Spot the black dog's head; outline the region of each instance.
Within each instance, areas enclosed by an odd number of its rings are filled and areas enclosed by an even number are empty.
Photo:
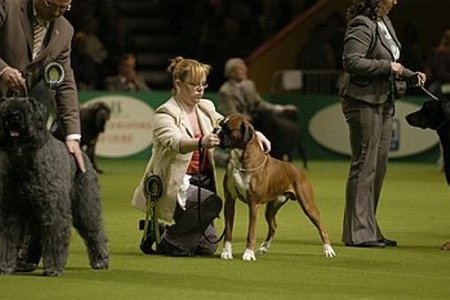
[[[221,125],[218,135],[221,142],[220,147],[224,149],[233,149],[235,148],[244,149],[248,142],[253,138],[255,130],[252,125],[249,121],[244,115],[235,113],[230,115],[223,120],[220,125]]]
[[[450,186],[450,101],[443,97],[440,101],[432,100],[426,101],[418,111],[411,113],[406,116],[406,120],[410,126],[433,129],[437,132],[443,149],[444,166],[447,183]]]
[[[444,109],[443,102],[434,100],[427,100],[418,111],[413,112],[409,114],[405,117],[408,124],[414,127],[418,127],[424,129],[428,128],[431,129],[436,130],[449,118],[444,114]]]
[[[103,102],[95,102],[94,104],[88,106],[88,107],[81,109],[88,111],[88,115],[95,120],[95,130],[99,132],[104,132],[106,124],[110,117],[111,111],[109,107]],[[82,119],[83,117],[83,112],[82,114]]]
[[[47,132],[46,126],[47,118],[47,111],[44,105],[31,98],[4,98],[0,100],[0,147],[5,150],[18,151],[23,148],[38,147],[44,143]]]

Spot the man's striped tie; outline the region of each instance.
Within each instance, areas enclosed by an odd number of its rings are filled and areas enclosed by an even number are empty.
[[[43,24],[42,24],[36,19],[33,26],[34,32],[33,51],[33,60],[35,59],[37,55],[40,51],[42,47],[44,36],[45,28]]]

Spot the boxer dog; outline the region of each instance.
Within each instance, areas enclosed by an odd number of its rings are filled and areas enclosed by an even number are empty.
[[[225,149],[231,149],[231,155],[223,182],[225,197],[225,215],[226,231],[221,259],[232,259],[232,234],[234,219],[236,197],[249,205],[249,222],[246,249],[242,257],[245,261],[255,261],[256,226],[259,208],[266,203],[265,217],[268,224],[268,235],[257,251],[261,253],[268,252],[277,227],[275,216],[282,205],[290,199],[297,200],[303,210],[318,230],[323,244],[324,253],[326,257],[335,257],[335,252],[331,246],[326,228],[321,222],[319,212],[314,201],[312,186],[304,172],[298,169],[291,163],[275,159],[261,150],[253,126],[242,114],[232,114],[222,121],[218,135],[221,141],[221,147]]]

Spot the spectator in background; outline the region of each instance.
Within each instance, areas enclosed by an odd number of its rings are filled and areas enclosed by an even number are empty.
[[[220,103],[218,109],[225,116],[236,112],[251,116],[256,109],[267,109],[273,111],[274,115],[281,115],[285,114],[295,119],[297,114],[297,108],[293,105],[285,105],[273,104],[263,100],[259,93],[257,91],[254,82],[248,78],[248,71],[245,62],[240,58],[230,58],[225,64],[225,76],[228,80],[219,88]]]
[[[431,78],[429,88],[430,92],[437,94],[441,94],[441,87],[443,84],[450,83],[450,29],[447,29],[443,34],[440,41],[439,45],[433,50],[430,58],[428,64],[428,71]]]
[[[316,25],[311,33],[310,39],[303,47],[300,51],[297,60],[297,68],[304,70],[332,70],[336,68],[335,55],[334,49],[329,41],[330,37],[330,27],[321,23]]]
[[[86,34],[83,32],[77,32],[74,36],[72,43],[71,62],[72,67],[74,72],[75,81],[79,90],[93,90],[99,88],[99,80],[98,73],[95,62],[92,59],[86,52]]]
[[[220,103],[218,109],[219,112],[226,116],[233,113],[240,113],[246,115],[253,123],[258,131],[259,130],[273,142],[277,142],[273,137],[279,134],[283,134],[283,132],[274,132],[279,128],[276,126],[259,126],[262,118],[266,124],[279,124],[283,122],[288,122],[290,127],[297,128],[298,126],[296,122],[298,111],[294,105],[285,105],[273,104],[263,100],[257,90],[253,81],[248,78],[247,67],[244,61],[240,58],[230,58],[225,64],[225,77],[229,79],[220,87],[219,92]],[[225,166],[228,160],[228,155],[222,151],[216,151],[215,156],[216,162],[220,165]],[[275,154],[279,152],[279,146],[274,144],[273,150],[271,154],[280,159],[283,158]]]
[[[98,22],[95,16],[89,15],[85,19],[82,25],[81,31],[86,34],[86,52],[92,59],[96,64],[100,66],[108,56],[108,52],[104,44],[100,39],[97,34],[98,26]]]
[[[335,65],[335,69],[342,70],[342,62],[341,64],[342,59],[343,47],[342,41],[344,37],[345,31],[345,20],[341,14],[337,12],[332,12],[326,19],[326,23],[328,27],[329,32],[328,37],[328,41],[332,48],[334,53],[334,58],[333,60]]]
[[[112,91],[150,91],[150,89],[142,77],[137,73],[136,68],[136,57],[132,54],[128,53],[123,55],[119,60],[118,65],[118,72],[116,75],[107,77],[105,81],[105,89]]]
[[[276,0],[263,0],[263,11],[259,18],[260,25],[262,29],[264,37],[262,38],[267,39],[271,37],[286,25],[287,25],[290,20],[290,15],[288,11],[286,11],[285,7],[282,1]]]
[[[402,48],[403,52],[402,55],[404,64],[409,66],[412,69],[419,70],[423,70],[424,66],[425,54],[421,45],[419,41],[419,34],[418,29],[413,23],[409,22],[403,27],[402,36]]]

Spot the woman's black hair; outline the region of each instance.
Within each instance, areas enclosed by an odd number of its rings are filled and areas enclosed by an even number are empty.
[[[353,0],[349,7],[348,8],[346,14],[346,20],[348,24],[352,19],[358,15],[363,15],[368,17],[371,19],[376,20],[378,16],[377,17],[377,12],[380,0]]]

